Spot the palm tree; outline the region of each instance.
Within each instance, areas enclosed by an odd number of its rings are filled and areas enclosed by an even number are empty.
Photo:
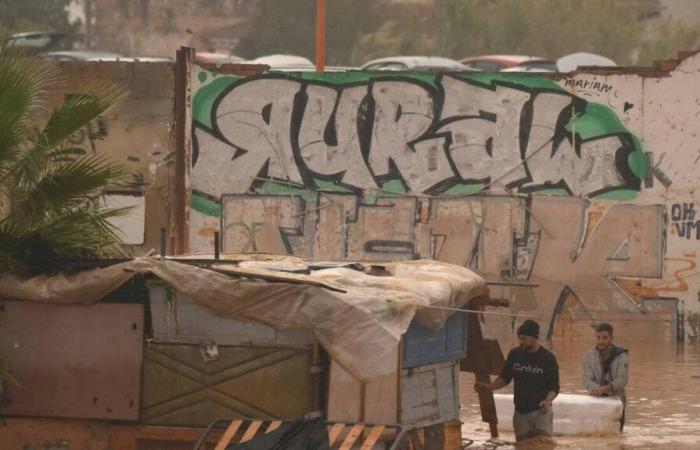
[[[10,384],[19,387],[19,383],[13,375],[3,368],[2,364],[4,360],[0,359],[0,394],[4,388],[4,384]]]
[[[109,160],[91,154],[71,144],[70,137],[126,97],[126,92],[120,87],[110,84],[91,86],[83,93],[70,96],[63,104],[52,110],[48,107],[48,95],[60,85],[61,77],[56,65],[43,60],[0,53],[0,272],[36,268],[55,258],[89,258],[103,255],[120,241],[109,219],[126,211],[105,208],[99,201],[101,189],[125,179],[125,170]]]

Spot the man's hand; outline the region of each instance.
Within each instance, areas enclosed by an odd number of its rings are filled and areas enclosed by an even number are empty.
[[[491,383],[477,382],[474,386],[475,391],[478,392],[482,390],[492,390]]]
[[[543,412],[544,413],[548,411],[551,407],[551,401],[545,399],[539,403],[539,407],[542,413]]]
[[[597,397],[601,396],[610,392],[610,386],[608,385],[603,385],[605,386],[600,386],[591,390],[590,394],[596,397]]]

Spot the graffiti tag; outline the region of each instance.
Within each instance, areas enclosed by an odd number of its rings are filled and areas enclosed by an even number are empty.
[[[354,191],[382,188],[388,181],[399,180],[405,193],[441,194],[457,184],[500,185],[526,192],[558,187],[571,194],[592,196],[619,189],[640,190],[640,177],[630,168],[629,157],[637,148],[627,132],[604,133],[585,138],[569,126],[588,108],[585,100],[562,91],[528,88],[497,82],[487,85],[451,76],[437,77],[435,87],[414,79],[378,78],[357,84],[335,85],[274,75],[240,80],[221,93],[212,108],[212,129],[195,125],[194,188],[218,199],[222,194],[250,192],[260,179],[279,180],[315,189],[320,179]]]

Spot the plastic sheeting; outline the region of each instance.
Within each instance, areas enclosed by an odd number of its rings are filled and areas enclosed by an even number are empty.
[[[313,264],[307,260],[271,257],[267,260],[250,260],[204,268],[173,261],[142,258],[108,267],[67,274],[20,279],[9,275],[0,276],[0,298],[43,302],[88,304],[95,303],[137,273],[150,274],[159,278],[172,288],[188,295],[196,302],[209,308],[220,316],[255,320],[282,329],[311,329],[315,337],[333,359],[361,381],[398,371],[396,348],[414,316],[419,324],[432,328],[442,327],[451,313],[447,311],[420,308],[426,306],[460,307],[473,297],[486,294],[485,282],[480,276],[463,267],[427,260],[387,263],[382,265],[391,276],[376,276],[342,266],[313,271],[309,274],[291,273],[284,269],[296,270]]]
[[[593,397],[588,395],[566,394],[560,394],[553,402],[553,434],[558,435],[568,435],[609,433],[616,434],[620,432],[620,420],[623,410],[623,405],[620,399],[615,397]],[[498,414],[499,430],[504,431],[513,431],[512,420],[514,408],[513,395],[507,394],[494,394],[495,403]]]

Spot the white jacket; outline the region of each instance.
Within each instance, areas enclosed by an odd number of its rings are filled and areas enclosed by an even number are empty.
[[[613,352],[617,354],[610,366],[610,375],[604,378],[603,367],[598,350],[594,347],[591,351],[586,354],[583,360],[583,384],[585,388],[589,393],[596,388],[608,384],[612,385],[612,395],[619,396],[624,404],[626,404],[625,386],[628,382],[629,362],[628,355],[628,351],[619,347],[613,347]]]

